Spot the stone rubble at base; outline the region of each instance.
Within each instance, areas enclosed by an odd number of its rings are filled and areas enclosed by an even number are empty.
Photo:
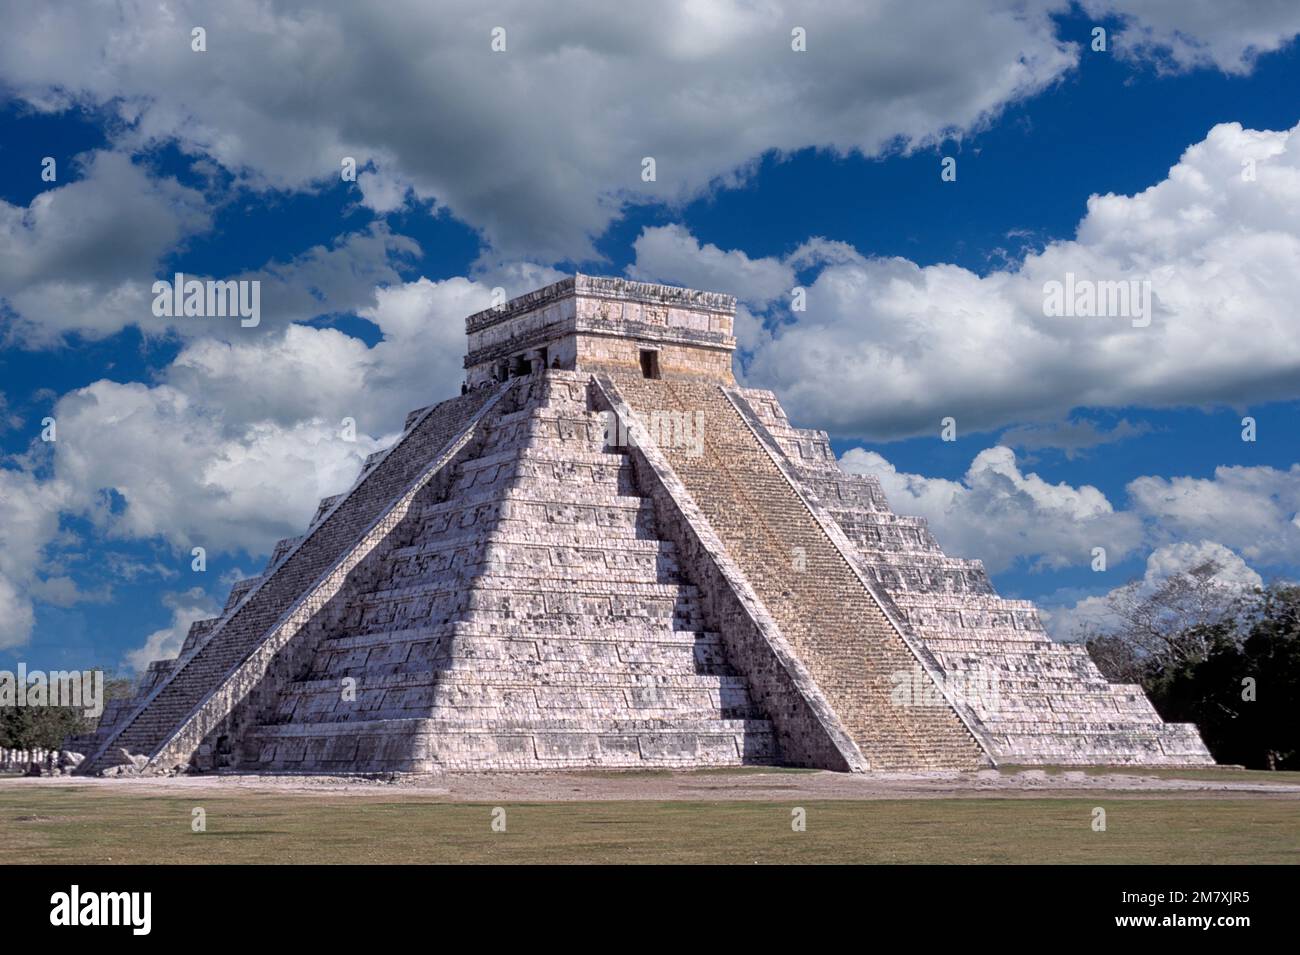
[[[733,300],[731,296],[579,275],[468,318],[467,387],[461,396],[412,413],[397,444],[368,460],[350,491],[324,500],[306,534],[279,542],[263,575],[236,584],[220,617],[193,624],[177,659],[152,663],[131,700],[110,701],[94,734],[65,744],[85,756],[78,773],[123,773],[229,769],[254,772],[379,773],[787,764],[846,770],[970,769],[992,764],[1183,765],[1212,763],[1194,727],[1163,723],[1138,687],[1108,684],[1082,648],[1048,640],[1032,603],[999,598],[979,562],[946,557],[921,519],[893,515],[875,478],[841,471],[824,432],[793,428],[772,392],[737,387],[731,371]],[[657,447],[644,424],[664,412],[702,423],[701,440]],[[894,692],[901,673],[928,690],[921,705],[900,705]],[[611,419],[642,440],[609,442]]]

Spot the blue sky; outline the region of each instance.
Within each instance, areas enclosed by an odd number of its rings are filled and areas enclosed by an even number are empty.
[[[189,623],[220,609],[231,581],[259,569],[276,538],[302,531],[318,497],[347,487],[361,459],[400,430],[403,412],[456,391],[464,318],[500,284],[513,296],[576,269],[721,289],[741,298],[741,369],[748,385],[776,389],[799,426],[827,428],[846,465],[880,474],[896,510],[925,515],[949,551],[986,560],[1003,594],[1040,601],[1062,634],[1108,591],[1143,575],[1150,584],[1211,557],[1235,585],[1300,573],[1300,342],[1292,303],[1300,286],[1300,187],[1297,16],[1285,5],[1260,4],[1248,15],[1099,1],[923,16],[904,4],[883,4],[874,27],[829,3],[766,16],[722,3],[712,21],[679,11],[654,27],[617,15],[536,22],[525,7],[482,14],[456,3],[428,21],[416,9],[309,16],[294,8],[233,6],[222,18],[177,4],[171,22],[134,7],[82,17],[65,8],[0,44],[0,382],[0,665],[128,667],[175,650]],[[1119,323],[1046,327],[1033,307],[1038,288],[1067,270],[1099,279],[1151,277],[1161,309],[1149,331]],[[177,271],[212,277],[260,276],[266,286],[262,327],[153,318],[142,290]],[[788,50],[789,25],[808,21],[808,52]],[[335,435],[343,414],[357,418],[359,441],[344,445]],[[493,55],[486,38],[498,17],[512,45]],[[361,182],[339,180],[340,157],[357,158]],[[807,314],[788,309],[795,283],[810,290]],[[206,52],[191,51],[190,24],[206,23]],[[190,546],[208,548],[207,572],[190,571]],[[657,157],[657,183],[639,180],[642,156]],[[1089,567],[1093,545],[1112,557],[1104,574]],[[957,181],[940,180],[940,157],[957,159]],[[940,420],[956,417],[958,440],[939,440]],[[58,441],[39,440],[44,417],[58,420]],[[1089,50],[1093,27],[1107,29],[1108,50]],[[1257,419],[1258,440],[1241,440],[1242,416]],[[45,156],[57,159],[57,181],[40,178]],[[1254,160],[1259,177],[1245,183],[1238,169]]]

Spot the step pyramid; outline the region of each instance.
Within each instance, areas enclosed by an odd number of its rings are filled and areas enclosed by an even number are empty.
[[[792,428],[772,393],[737,387],[731,371],[734,298],[712,293],[579,275],[468,318],[467,386],[460,397],[411,413],[396,444],[367,461],[351,490],[323,501],[304,536],[280,542],[262,575],[235,585],[220,618],[194,624],[177,659],[151,664],[132,700],[107,711],[94,735],[69,743],[88,754],[80,772],[102,772],[129,759],[155,772],[226,769],[255,772],[364,773],[789,764],[843,770],[962,769],[997,763],[1209,763],[1194,727],[1163,724],[1138,688],[1109,685],[1080,649],[1048,641],[1031,605],[998,598],[978,562],[946,558],[922,522],[890,513],[877,481],[840,471],[824,434]]]

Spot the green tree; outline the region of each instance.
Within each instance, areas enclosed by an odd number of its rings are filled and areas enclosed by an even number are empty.
[[[1171,721],[1195,723],[1216,761],[1261,769],[1300,769],[1300,602],[1300,586],[1277,584],[1214,608],[1198,601],[1199,613],[1182,621],[1162,611],[1148,610],[1138,619],[1163,621],[1160,638],[1153,643],[1151,628],[1136,631],[1122,627],[1089,641],[1089,651],[1108,678],[1141,683],[1161,717]]]
[[[85,734],[94,730],[98,722],[96,718],[87,717],[81,708],[41,706],[0,706],[0,747],[23,749],[59,749],[68,736]],[[128,697],[133,693],[133,680],[120,674],[105,673],[104,700]]]

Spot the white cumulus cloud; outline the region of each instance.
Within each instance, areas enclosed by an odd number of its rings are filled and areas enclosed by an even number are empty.
[[[235,0],[221,5],[127,1],[119,3],[45,3],[38,17],[10,2],[0,46],[0,81],[34,108],[52,111],[86,103],[112,110],[123,121],[115,136],[125,149],[173,141],[189,154],[211,158],[252,188],[306,189],[337,180],[344,157],[374,166],[357,181],[363,202],[380,213],[396,209],[413,196],[446,208],[482,233],[496,256],[554,261],[597,258],[592,242],[629,203],[682,201],[742,179],[760,156],[813,148],[870,155],[924,145],[981,127],[1007,106],[1059,81],[1078,63],[1079,43],[1060,37],[1053,17],[1070,9],[1065,0],[922,4],[883,0],[868,7],[836,0],[808,3],[672,0],[648,15],[641,6],[505,2],[490,10],[474,2],[355,4],[313,9],[285,0]],[[1251,4],[1252,10],[1152,0],[1093,0],[1090,9],[1127,17],[1117,47],[1182,70],[1202,65],[1242,73],[1258,54],[1279,48],[1296,33],[1295,12],[1278,3]],[[201,23],[207,31],[207,52],[192,52],[190,30]],[[807,53],[790,49],[793,28],[806,31]],[[657,182],[643,182],[641,162],[656,159]],[[505,51],[492,51],[493,29],[505,30]]]
[[[837,435],[888,439],[935,432],[944,417],[953,416],[963,434],[1030,422],[1058,421],[1078,407],[1238,405],[1300,395],[1300,340],[1291,303],[1300,299],[1300,126],[1288,131],[1255,131],[1224,123],[1188,149],[1163,181],[1134,196],[1092,196],[1074,239],[1053,242],[1015,268],[981,275],[951,264],[921,266],[902,258],[870,258],[844,246],[815,240],[787,259],[753,259],[698,243],[680,228],[644,233],[634,271],[673,281],[735,269],[759,278],[760,298],[772,295],[790,262],[823,266],[807,289],[807,311],[790,315],[773,308],[765,328],[742,335],[748,384],[775,389],[796,422],[825,428]],[[1152,313],[1146,326],[1135,316],[1051,317],[1044,312],[1044,288],[1073,274],[1077,280],[1151,282]],[[1253,163],[1253,179],[1242,174],[1247,162]]]
[[[149,634],[142,645],[127,652],[123,660],[130,668],[138,672],[143,671],[153,661],[173,658],[177,656],[192,623],[198,620],[211,618],[217,615],[221,608],[201,588],[195,587],[186,591],[163,594],[162,604],[171,611],[171,620],[167,625]]]
[[[1094,634],[1110,632],[1123,623],[1112,602],[1121,593],[1125,601],[1142,600],[1154,594],[1176,577],[1189,576],[1193,571],[1210,564],[1216,570],[1206,578],[1206,584],[1222,594],[1225,600],[1263,585],[1262,577],[1234,551],[1214,541],[1200,540],[1158,546],[1148,557],[1142,577],[1135,581],[1121,585],[1104,594],[1088,596],[1065,603],[1055,603],[1052,597],[1048,597],[1041,608],[1047,629],[1058,640],[1084,639]]]
[[[47,548],[55,541],[59,531],[60,510],[69,502],[70,488],[57,480],[41,480],[28,471],[18,468],[0,467],[0,649],[25,644],[29,639],[34,621],[33,591],[49,588],[51,594],[64,604],[75,602],[79,597],[74,586],[71,590],[58,577],[47,583],[41,572]]]
[[[1214,67],[1231,74],[1247,74],[1259,56],[1282,48],[1300,32],[1300,7],[1290,0],[1256,0],[1240,4],[1223,3],[1218,0],[1081,0],[1081,6],[1093,16],[1119,15],[1125,22],[1112,45],[1118,54],[1138,60],[1154,60],[1164,70],[1185,70],[1197,67]]]
[[[1010,449],[998,446],[979,452],[960,482],[901,472],[878,453],[860,448],[849,449],[839,461],[849,472],[876,475],[892,508],[898,513],[926,517],[941,546],[951,555],[981,559],[992,574],[1024,562],[1043,569],[1088,564],[1094,547],[1105,547],[1110,560],[1117,561],[1136,550],[1144,540],[1141,520],[1134,514],[1117,511],[1097,488],[1048,483],[1035,474],[1021,472]]]
[[[1157,533],[1166,539],[1209,537],[1232,548],[1252,561],[1264,564],[1300,564],[1300,463],[1283,470],[1265,466],[1232,466],[1216,468],[1212,478],[1141,476],[1127,487],[1135,508],[1152,521]]]

